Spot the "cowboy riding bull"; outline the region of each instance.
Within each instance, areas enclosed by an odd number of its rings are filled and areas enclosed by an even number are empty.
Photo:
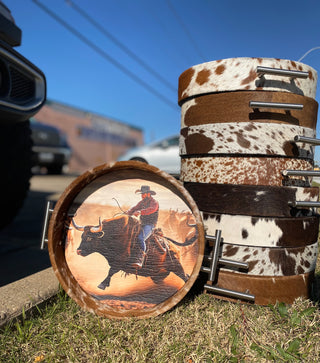
[[[196,225],[188,225],[193,227],[183,243],[181,243],[167,237],[164,237],[160,229],[154,229],[146,241],[147,250],[143,265],[140,269],[134,268],[130,262],[130,258],[134,253],[136,246],[141,227],[138,218],[126,214],[116,217],[99,221],[99,226],[78,226],[72,218],[72,223],[76,230],[82,231],[81,242],[77,250],[77,254],[83,256],[87,256],[95,252],[100,253],[108,261],[110,268],[107,277],[97,287],[103,290],[109,286],[112,276],[119,271],[123,271],[126,273],[131,273],[142,276],[150,276],[155,283],[159,283],[172,272],[186,282],[189,277],[184,271],[180,261],[178,250],[174,245],[181,246],[190,246],[196,241],[198,234]]]

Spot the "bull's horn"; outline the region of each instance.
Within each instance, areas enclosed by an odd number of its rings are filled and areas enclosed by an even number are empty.
[[[99,226],[95,227],[91,227],[90,230],[92,232],[101,232],[102,230],[101,216],[100,218],[99,216]]]
[[[191,213],[187,215],[187,222],[186,222],[189,227],[196,227],[196,224],[192,223],[194,224],[190,224],[190,219],[192,215]]]
[[[73,225],[76,229],[76,230],[80,231],[84,231],[84,227],[82,226],[78,226],[72,217],[72,221],[71,219]]]

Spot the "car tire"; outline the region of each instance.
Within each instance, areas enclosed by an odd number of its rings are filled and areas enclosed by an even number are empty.
[[[48,165],[47,170],[48,174],[53,175],[61,175],[63,170],[63,165],[57,164],[49,166]]]
[[[140,157],[134,157],[130,159],[130,160],[143,162],[144,163],[148,164],[148,162],[144,159]]]
[[[13,123],[1,125],[0,142],[0,152],[2,156],[0,164],[1,168],[0,191],[1,189],[1,204],[2,216],[0,220],[0,229],[9,224],[18,213],[23,204],[29,190],[30,184],[32,161],[32,144],[30,124],[28,120],[23,122]]]

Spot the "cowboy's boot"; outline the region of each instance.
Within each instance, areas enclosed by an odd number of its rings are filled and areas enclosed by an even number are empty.
[[[146,253],[140,248],[137,248],[132,258],[131,266],[136,269],[140,269],[142,267]]]

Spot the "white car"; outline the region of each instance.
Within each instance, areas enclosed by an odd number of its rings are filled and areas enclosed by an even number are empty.
[[[147,163],[156,167],[172,175],[176,176],[180,176],[180,167],[179,144],[179,135],[175,135],[165,139],[151,143],[147,145],[142,146],[130,149],[118,159],[118,161],[131,160],[135,160]]]

